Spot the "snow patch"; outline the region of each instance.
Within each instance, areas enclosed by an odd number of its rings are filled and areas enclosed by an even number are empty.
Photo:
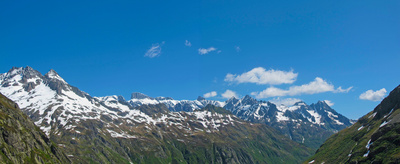
[[[374,143],[370,141],[372,140],[370,139],[367,144],[366,147],[369,151],[370,146]]]
[[[374,112],[373,114],[368,117],[368,118],[375,117],[377,113],[378,112]]]
[[[384,121],[379,127],[380,128],[388,124],[390,121],[386,122],[388,121]]]
[[[283,115],[285,113],[279,112],[277,112],[276,119],[277,117],[277,121],[281,122],[282,121],[289,121],[289,118]]]
[[[136,136],[130,135],[122,131],[123,132],[119,133],[109,129],[106,130],[110,133],[111,137],[116,138],[137,138]]]
[[[362,126],[358,128],[358,132],[359,131],[365,127],[363,126]]]
[[[323,125],[321,123],[321,115],[318,114],[318,113],[313,110],[307,110],[308,114],[309,113],[314,117],[315,121],[311,120],[313,119],[308,118],[309,121],[319,125]]]
[[[368,156],[370,151],[369,152],[369,149],[367,153],[363,155],[363,157],[367,157]]]

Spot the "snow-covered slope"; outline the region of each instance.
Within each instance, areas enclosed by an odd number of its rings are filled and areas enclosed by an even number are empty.
[[[51,70],[44,76],[30,67],[18,68],[13,67],[8,73],[0,74],[0,92],[18,103],[23,110],[28,113],[38,126],[48,135],[52,132],[57,133],[59,128],[68,129],[73,129],[75,124],[83,120],[92,119],[101,120],[103,115],[113,120],[124,119],[129,122],[140,123],[155,124],[163,122],[167,123],[169,119],[186,119],[178,113],[167,113],[160,118],[156,119],[135,108],[142,105],[148,105],[165,104],[171,111],[192,111],[196,109],[204,108],[206,105],[211,104],[219,106],[224,104],[220,102],[205,100],[196,100],[192,101],[186,100],[177,101],[170,98],[152,98],[144,96],[127,101],[121,96],[92,97],[89,95],[70,85],[53,70]],[[213,119],[211,123],[204,122],[204,116],[211,116],[210,113],[202,111],[200,112],[192,112],[195,117],[199,116],[198,120],[205,126],[211,124],[213,129],[216,129],[225,123],[225,124],[233,119],[214,121]]]

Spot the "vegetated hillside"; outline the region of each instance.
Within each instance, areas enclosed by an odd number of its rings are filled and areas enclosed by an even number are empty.
[[[352,126],[343,130],[329,138],[318,150],[315,155],[304,163],[323,163],[321,162],[329,163],[400,163],[400,86],[398,86],[371,112],[361,118]]]
[[[17,104],[10,100],[0,93],[0,163],[70,163],[68,157],[59,149],[57,145],[50,141],[40,129],[34,125],[34,123],[19,109]]]
[[[222,108],[212,106],[198,105],[205,109],[190,111],[171,112],[165,103],[143,104],[134,107],[119,96],[111,96],[95,98],[77,88],[70,85],[53,70],[43,75],[30,67],[20,68],[13,67],[9,72],[0,75],[0,91],[18,103],[26,114],[56,143],[64,150],[73,162],[78,163],[298,163],[310,156],[312,150],[301,144],[295,142],[282,135],[274,129],[264,124],[252,124],[239,118]],[[137,94],[132,96],[140,99],[144,95]],[[170,99],[159,97],[157,101]]]
[[[140,163],[298,163],[305,159],[311,155],[311,149],[305,146],[290,140],[280,134],[274,129],[262,124],[250,124],[239,119],[222,108],[210,105],[198,111],[192,112],[179,112],[155,113],[150,116],[152,119],[150,124],[137,122],[125,119],[112,119],[106,118],[98,120],[83,120],[78,124],[70,124],[75,126],[74,129],[60,129],[58,134],[51,135],[54,140],[65,145],[65,150],[72,153],[75,161],[95,162]],[[141,109],[157,110],[162,111],[168,109],[162,104],[157,105],[149,105]]]

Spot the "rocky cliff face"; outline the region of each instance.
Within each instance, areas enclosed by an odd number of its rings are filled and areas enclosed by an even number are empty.
[[[387,163],[400,163],[400,151],[399,147],[400,143],[400,86],[398,86],[372,111],[358,120],[355,124],[348,128],[347,128],[332,136],[321,146],[313,157],[306,161],[306,163]]]
[[[0,159],[1,163],[68,163],[70,162],[67,156],[59,149],[59,145],[57,145],[49,140],[43,132],[37,127],[34,124],[26,115],[22,113],[17,104],[5,97],[4,95],[0,94]]]

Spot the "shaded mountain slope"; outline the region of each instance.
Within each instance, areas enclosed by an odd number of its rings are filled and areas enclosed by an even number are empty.
[[[34,125],[34,124],[18,107],[18,105],[7,98],[4,95],[0,94],[0,163],[68,163],[70,162],[67,156],[59,149],[57,145],[50,141],[40,129]]]
[[[321,162],[330,163],[400,163],[400,137],[400,86],[398,86],[372,111],[358,120],[354,125],[339,132],[328,139],[318,150],[314,156],[309,159],[306,163],[323,163]]]

